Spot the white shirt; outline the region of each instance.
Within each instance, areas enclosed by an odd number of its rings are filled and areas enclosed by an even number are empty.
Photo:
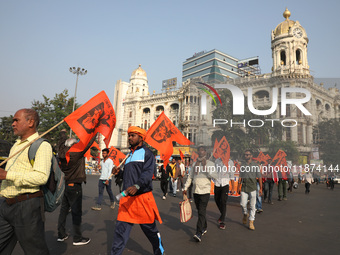
[[[114,165],[113,161],[109,158],[104,161],[103,159],[101,162],[101,175],[99,179],[102,180],[108,180],[112,172],[112,168],[113,170]]]
[[[216,178],[214,178],[214,183],[216,187],[222,187],[228,185],[229,185],[230,180],[234,178],[234,174],[233,169],[234,164],[232,160],[229,160],[228,165],[229,166],[225,166],[220,158],[219,158],[215,161],[216,173]]]

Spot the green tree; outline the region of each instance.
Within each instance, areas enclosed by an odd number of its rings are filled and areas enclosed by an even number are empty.
[[[244,107],[245,111],[244,115],[233,115],[233,98],[231,93],[229,90],[223,89],[218,92],[222,101],[222,106],[217,106],[213,113],[213,119],[224,119],[228,121],[228,124],[217,125],[218,130],[213,133],[212,139],[213,145],[216,139],[221,139],[224,135],[230,144],[231,150],[237,158],[241,157],[245,149],[252,149],[255,155],[260,149],[260,147],[267,147],[274,140],[282,140],[282,126],[277,124],[272,125],[270,121],[264,121],[267,119],[274,119],[274,116],[262,116],[256,115],[250,112],[246,104],[248,98],[245,98],[245,103]],[[252,127],[248,125],[248,121],[253,119],[262,120],[264,124],[262,127]],[[252,121],[251,126],[260,126],[262,122],[258,121]],[[243,123],[245,119],[245,128],[243,124],[236,124],[231,127],[230,123],[231,119],[235,123]],[[268,109],[260,106],[259,110]]]
[[[277,140],[272,142],[268,145],[268,154],[273,158],[279,149],[283,150],[287,155],[285,159],[290,160],[294,163],[298,163],[299,153],[298,148],[297,150],[297,145],[295,142],[291,141],[281,141]]]
[[[12,128],[13,116],[11,115],[8,117],[1,117],[0,120],[0,139],[3,140],[7,141],[12,144],[14,143],[16,138],[13,134]]]
[[[314,137],[317,137],[316,141],[319,147],[319,150],[321,155],[321,159],[323,159],[325,165],[329,166],[332,164],[334,168],[336,165],[340,165],[340,121],[336,119],[331,119],[331,120],[320,122],[314,129]]]
[[[39,133],[42,133],[48,130],[62,120],[72,112],[73,102],[73,97],[69,97],[68,90],[66,89],[59,94],[55,94],[55,98],[51,99],[43,95],[43,101],[34,100],[32,103],[32,108],[36,110],[40,117],[40,123],[38,129]],[[47,139],[51,142],[52,146],[56,146],[58,139],[59,131],[63,129],[69,130],[67,123],[63,123],[48,133],[45,137]],[[76,103],[77,108],[80,106]]]

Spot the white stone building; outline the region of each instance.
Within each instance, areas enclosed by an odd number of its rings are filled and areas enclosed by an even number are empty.
[[[253,89],[253,103],[255,107],[263,107],[270,108],[272,101],[272,89],[277,87],[279,96],[278,101],[280,107],[281,88],[291,87],[303,88],[311,92],[311,99],[303,105],[312,115],[305,115],[294,105],[286,105],[286,115],[282,116],[279,107],[275,113],[275,119],[295,119],[297,126],[290,128],[284,128],[284,139],[298,142],[300,152],[305,156],[309,156],[313,149],[315,140],[313,136],[313,126],[326,119],[340,117],[340,94],[337,88],[326,89],[320,84],[316,84],[309,70],[307,48],[309,40],[305,30],[298,21],[289,20],[290,12],[286,9],[283,15],[285,19],[271,33],[271,45],[273,62],[272,73],[259,75],[250,72],[246,77],[233,79],[229,77],[226,82],[238,86],[247,97],[248,87]],[[163,110],[167,115],[186,137],[196,144],[211,145],[211,136],[214,131],[211,114],[201,115],[201,105],[203,92],[197,88],[196,83],[203,80],[199,77],[185,81],[178,90],[157,94],[149,93],[147,75],[140,65],[132,74],[129,83],[119,80],[116,84],[114,98],[114,106],[117,117],[117,123],[110,145],[123,149],[128,147],[127,138],[127,130],[129,126],[134,125],[148,129]],[[306,96],[299,93],[290,93],[287,98],[300,98]],[[213,108],[208,96],[207,113],[211,112]]]

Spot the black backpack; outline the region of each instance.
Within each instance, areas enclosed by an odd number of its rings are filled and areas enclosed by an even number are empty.
[[[56,157],[52,154],[52,159],[50,173],[48,180],[46,184],[40,187],[44,194],[44,207],[45,211],[52,212],[61,204],[65,188],[65,183],[64,174],[61,170],[58,163]],[[35,156],[38,149],[42,142],[47,141],[46,139],[40,138],[37,141],[33,142],[29,149],[28,153],[29,161],[33,167],[34,164]]]

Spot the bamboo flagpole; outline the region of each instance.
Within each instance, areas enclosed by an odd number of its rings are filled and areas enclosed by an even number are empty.
[[[117,168],[119,168],[123,165],[121,164],[124,164],[127,159],[130,155],[130,154],[131,153],[127,154],[125,158],[123,160],[119,165]],[[112,178],[114,174],[112,172],[110,176],[107,180],[108,181]]]
[[[57,124],[48,130],[44,132],[44,133],[40,135],[35,139],[30,142],[20,150],[15,153],[2,162],[0,163],[0,167],[7,162],[12,158],[24,150],[37,140],[45,135],[60,125],[65,121],[63,120],[61,121]]]

